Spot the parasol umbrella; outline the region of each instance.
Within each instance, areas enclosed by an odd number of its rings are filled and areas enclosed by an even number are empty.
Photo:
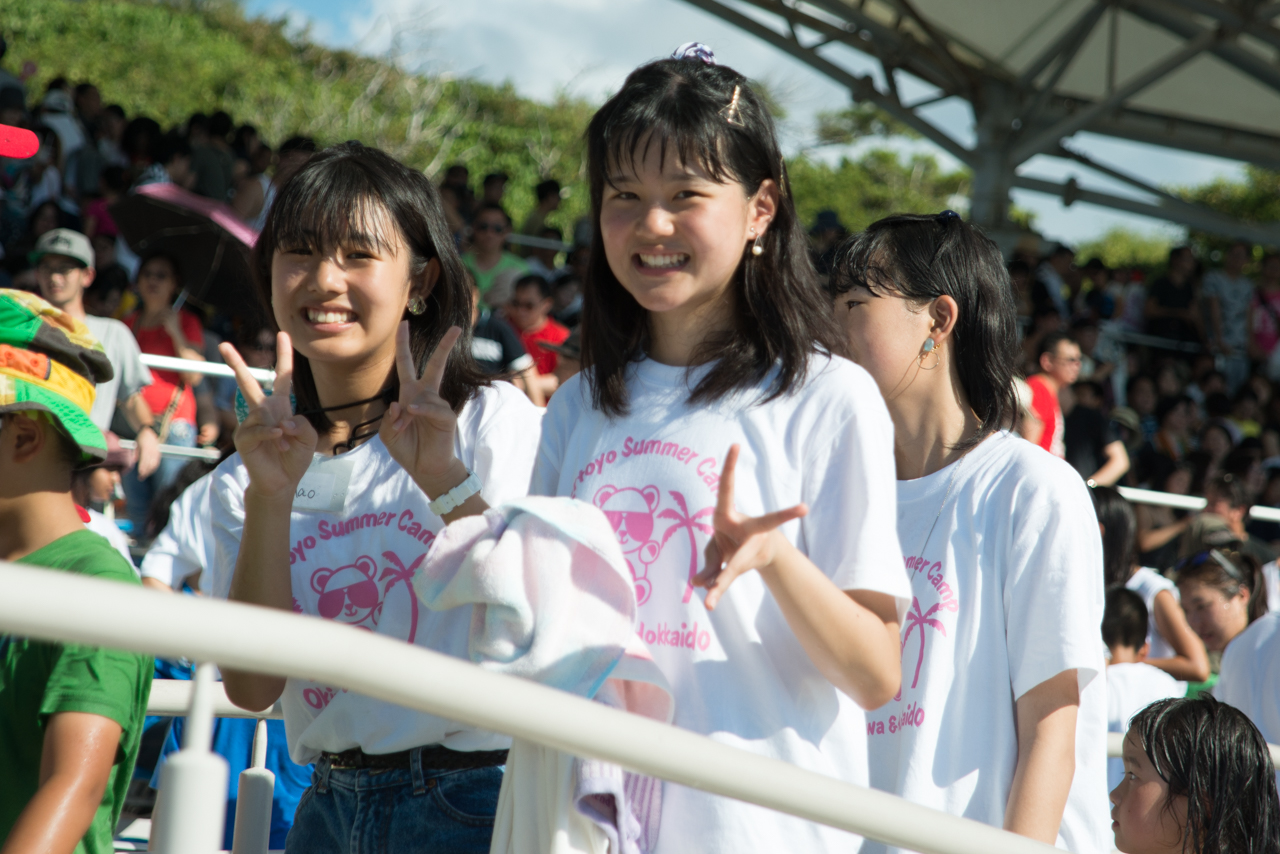
[[[111,216],[132,250],[140,256],[160,252],[173,256],[182,266],[185,282],[176,305],[189,301],[203,308],[212,308],[230,314],[258,314],[262,311],[252,282],[250,253],[258,235],[256,230],[242,222],[229,206],[198,195],[173,184],[157,183],[142,186],[110,207]]]

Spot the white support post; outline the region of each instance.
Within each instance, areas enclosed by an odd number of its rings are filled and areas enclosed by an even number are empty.
[[[239,777],[233,838],[232,854],[267,854],[270,837],[272,806],[275,777],[273,773],[265,767],[267,743],[267,721],[260,719],[257,724],[253,747],[253,766],[241,772]]]
[[[168,757],[161,771],[159,793],[151,839],[153,850],[162,854],[214,854],[223,850],[228,776],[229,772],[226,760],[211,751],[214,710],[215,665],[204,662],[197,667],[191,705],[188,715],[183,749]]]

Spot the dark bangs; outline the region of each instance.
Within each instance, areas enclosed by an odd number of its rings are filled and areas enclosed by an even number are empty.
[[[952,213],[936,215],[896,215],[882,219],[850,238],[838,249],[828,286],[832,300],[860,285],[879,297],[895,295],[921,305],[948,294],[960,308],[952,336],[952,354],[968,404],[982,423],[977,435],[956,446],[961,449],[971,448],[996,430],[1015,424],[1019,409],[1013,381],[1019,358],[1019,338],[1011,284],[999,248],[987,236]]]
[[[607,262],[599,222],[604,191],[617,175],[635,171],[655,145],[664,164],[669,156],[684,164],[700,164],[716,181],[741,184],[748,198],[768,179],[781,190],[776,214],[759,242],[764,254],[752,257],[747,244],[732,284],[733,330],[703,342],[695,355],[695,364],[715,363],[689,396],[692,403],[710,403],[732,392],[758,386],[777,368],[762,400],[771,400],[804,383],[810,357],[816,352],[844,353],[845,346],[823,298],[794,207],[771,116],[745,77],[730,68],[686,59],[657,61],[633,71],[620,90],[594,116],[587,131],[589,180],[595,230],[584,293],[582,363],[595,406],[612,417],[628,412],[627,365],[644,358],[649,332],[647,311],[624,289]]]
[[[1274,854],[1280,850],[1280,801],[1277,797],[1275,774],[1266,740],[1243,712],[1204,693],[1194,698],[1167,699],[1150,704],[1133,717],[1131,724],[1143,749],[1159,775],[1168,785],[1168,796],[1163,809],[1172,813],[1172,798],[1182,796],[1187,798],[1187,821],[1181,849],[1190,854]]]
[[[303,247],[319,253],[337,247],[389,250],[402,238],[410,253],[410,274],[418,277],[434,257],[440,263],[440,277],[426,298],[426,309],[421,315],[404,314],[410,325],[410,344],[417,370],[421,371],[436,345],[452,325],[464,330],[451,352],[440,391],[456,412],[488,382],[471,356],[471,293],[463,266],[447,226],[437,191],[422,172],[409,168],[380,150],[350,141],[315,154],[279,191],[254,250],[254,278],[273,330],[276,326],[271,304],[271,263],[275,251]],[[307,358],[295,351],[294,391],[299,413],[305,413],[319,432],[334,426],[321,407]],[[394,369],[388,381],[387,394],[398,395],[399,381]]]

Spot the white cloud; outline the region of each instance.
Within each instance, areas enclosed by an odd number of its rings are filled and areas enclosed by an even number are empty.
[[[249,0],[247,7],[252,14],[286,15],[293,22],[311,20],[313,37],[327,44],[378,54],[388,51],[397,37],[404,62],[431,72],[471,76],[495,83],[510,81],[523,95],[544,100],[562,92],[600,102],[616,89],[633,68],[693,39],[712,45],[719,60],[780,92],[790,114],[780,130],[785,148],[793,151],[809,143],[816,112],[848,106],[848,93],[839,85],[794,58],[682,0],[306,0]],[[1243,171],[1237,163],[1091,135],[1079,135],[1072,144],[1095,159],[1159,185],[1192,185],[1220,176],[1238,177]],[[1017,191],[1014,202],[1035,212],[1046,236],[1076,242],[1099,234],[1119,223],[1143,231],[1176,228],[1158,221],[1077,203],[1069,208],[1045,195]],[[1134,190],[1072,163],[1041,157],[1024,167],[1030,173],[1059,180],[1075,174],[1084,186],[1131,196]],[[967,145],[973,145],[973,116],[968,105],[956,98],[927,109],[926,117]],[[857,73],[883,80],[878,65],[864,55],[833,45],[827,56]],[[929,143],[894,143],[897,150],[933,152],[947,169],[959,164]],[[929,95],[927,86],[898,77],[905,101]],[[823,151],[822,157],[836,159],[850,148]]]

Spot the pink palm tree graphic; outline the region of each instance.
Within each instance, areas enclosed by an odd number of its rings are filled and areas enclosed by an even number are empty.
[[[688,533],[690,548],[690,565],[687,583],[682,602],[689,603],[693,590],[692,582],[698,570],[698,550],[695,535],[695,529],[709,535],[714,535],[714,527],[698,520],[714,514],[714,508],[707,508],[690,515],[686,500],[680,492],[670,490],[671,495],[679,507],[679,511],[668,508],[658,513],[658,518],[675,520],[673,524],[664,532],[659,550],[665,546],[668,540],[677,530],[684,529]]]
[[[914,689],[917,685],[926,644],[925,627],[930,626],[936,629],[946,636],[945,627],[941,621],[931,617],[942,608],[942,603],[936,604],[922,614],[918,598],[913,597],[912,607],[906,615],[907,629],[903,639],[902,646],[904,650],[912,632],[916,627],[920,627],[920,642],[918,658],[911,687]]]
[[[385,551],[382,556],[394,566],[384,568],[378,581],[385,581],[390,579],[384,591],[384,601],[386,595],[396,583],[403,582],[406,588],[411,604],[411,623],[407,641],[412,644],[415,639],[419,613],[418,600],[415,592],[412,587],[412,577],[425,558],[426,553],[421,554],[407,569],[397,555],[390,551]]]

